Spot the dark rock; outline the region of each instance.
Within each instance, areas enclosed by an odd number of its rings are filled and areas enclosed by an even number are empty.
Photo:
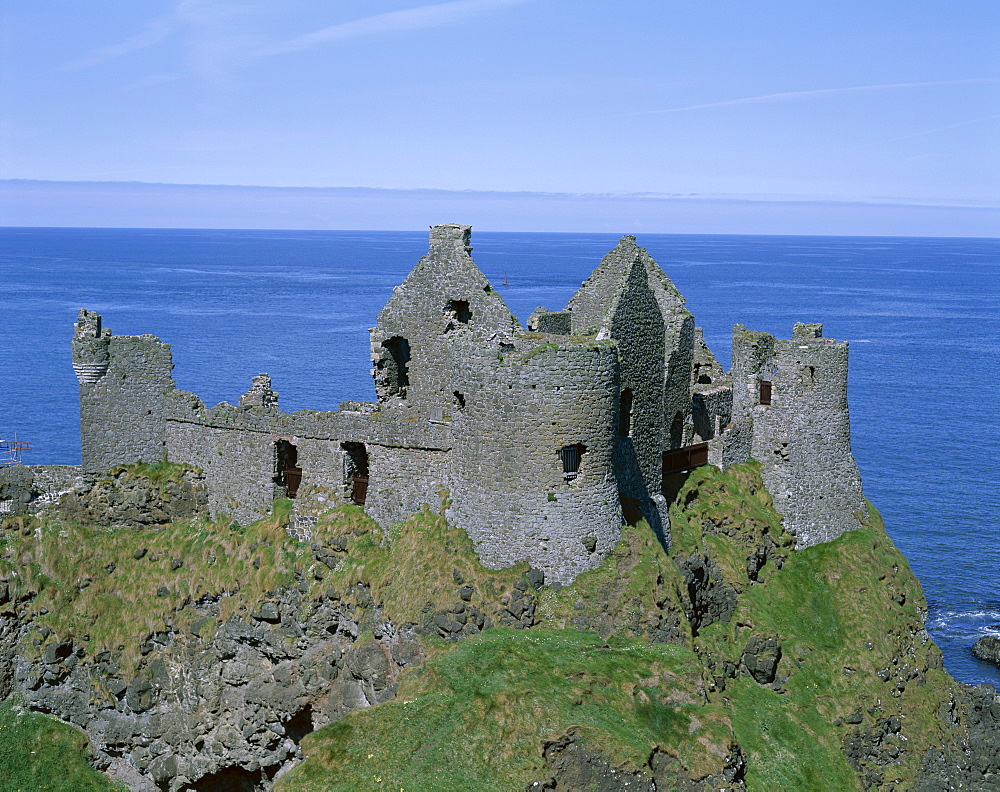
[[[151,681],[145,678],[137,677],[128,684],[126,691],[126,703],[133,712],[140,713],[147,711],[155,704],[155,692],[154,687]]]
[[[750,675],[760,684],[767,684],[775,682],[777,667],[782,655],[780,644],[775,637],[765,637],[759,633],[753,633],[747,644],[742,657],[742,665]]]
[[[544,584],[545,577],[543,571],[538,569],[529,569],[525,576],[529,583],[538,591]]]
[[[972,647],[972,653],[978,658],[982,660],[1000,665],[1000,638],[991,635],[987,635],[980,638]]]
[[[737,598],[735,590],[724,582],[721,574],[714,560],[707,556],[701,556],[696,553],[685,559],[679,561],[678,565],[683,573],[687,596],[687,601],[682,603],[691,626],[693,634],[697,635],[700,629],[718,621],[728,622],[736,608]]]
[[[43,650],[42,657],[42,662],[48,665],[61,663],[71,656],[73,651],[73,646],[72,642],[59,642],[50,644]]]
[[[133,554],[133,558],[136,560],[140,560],[145,556],[147,552],[147,548],[141,548],[136,550]]]
[[[461,599],[466,602],[471,601],[474,591],[473,586],[464,585],[458,590],[458,594]]]
[[[164,586],[160,586],[157,590],[157,597],[166,597],[170,595],[170,591],[168,587]]]
[[[252,614],[253,618],[259,621],[263,621],[271,623],[278,623],[281,619],[279,610],[276,603],[271,601],[264,601],[260,606],[258,610]]]
[[[530,784],[525,788],[527,792],[535,790],[555,790],[562,792],[651,792],[660,789],[672,789],[687,792],[712,792],[721,788],[736,792],[746,789],[743,780],[746,768],[746,760],[738,746],[731,746],[725,769],[717,775],[711,775],[695,780],[678,761],[659,749],[654,750],[644,767],[613,767],[601,753],[589,746],[575,733],[571,732],[545,744],[543,752],[549,777]]]
[[[183,559],[177,558],[173,558],[171,565],[171,570],[174,571],[181,568],[184,564]]]

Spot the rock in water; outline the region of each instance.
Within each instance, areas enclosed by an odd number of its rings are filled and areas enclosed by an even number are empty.
[[[981,637],[972,648],[973,654],[979,659],[995,663],[1000,666],[1000,638],[990,635]]]

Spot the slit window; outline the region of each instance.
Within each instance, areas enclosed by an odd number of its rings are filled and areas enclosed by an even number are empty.
[[[464,396],[461,392],[457,390],[453,392],[455,403],[461,410],[466,406],[466,400]]]
[[[762,405],[770,405],[772,402],[772,385],[771,381],[761,380],[759,383],[759,403]]]
[[[632,428],[632,416],[633,394],[631,388],[626,388],[621,391],[620,398],[620,405],[618,434],[621,436],[630,436]]]
[[[670,429],[670,435],[669,440],[671,448],[677,448],[683,445],[684,427],[684,416],[681,412],[677,412],[674,417]]]
[[[575,444],[565,446],[559,450],[559,454],[562,465],[564,479],[569,481],[578,477],[582,456],[587,450],[583,444]]]

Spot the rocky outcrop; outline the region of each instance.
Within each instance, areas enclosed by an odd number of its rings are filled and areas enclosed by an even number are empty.
[[[913,792],[935,792],[954,789],[974,790],[978,792],[991,792],[1000,788],[1000,697],[992,685],[984,684],[975,686],[959,684],[951,701],[940,704],[939,718],[947,726],[949,741],[942,746],[929,749],[924,756]]]
[[[107,479],[99,480],[90,487],[67,495],[59,506],[64,517],[81,523],[136,528],[158,525],[187,520],[207,512],[207,492],[201,476],[195,470],[185,470],[171,477],[150,477],[139,474],[131,467],[116,469]]]
[[[980,638],[972,647],[972,653],[978,658],[982,660],[1000,665],[1000,638],[991,635],[987,635]]]
[[[687,598],[683,603],[693,634],[697,635],[699,630],[718,621],[728,622],[735,610],[737,602],[737,592],[730,586],[726,584],[714,560],[707,556],[693,554],[688,558],[679,560],[678,564],[684,575]]]
[[[743,779],[747,761],[738,745],[731,745],[725,769],[721,773],[696,778],[676,759],[658,748],[652,752],[645,767],[633,769],[625,767],[613,767],[601,753],[589,747],[577,734],[571,732],[545,744],[544,755],[549,777],[529,784],[525,792],[556,790],[560,792],[654,792],[659,789],[672,789],[681,792],[739,792],[746,789]]]
[[[778,665],[782,656],[781,645],[775,637],[765,637],[758,633],[754,633],[748,641],[741,659],[743,669],[759,684],[769,684],[775,681]]]
[[[54,713],[84,730],[92,742],[95,765],[137,789],[203,792],[214,790],[268,790],[277,771],[300,758],[299,741],[312,730],[342,717],[345,713],[389,700],[395,695],[398,671],[422,658],[419,644],[391,624],[377,621],[374,610],[362,613],[342,602],[334,591],[321,600],[304,601],[296,588],[263,601],[249,618],[231,618],[218,625],[219,601],[198,603],[201,618],[149,636],[137,666],[105,650],[92,658],[74,641],[48,642],[35,662],[20,658],[14,665],[14,676],[28,706],[37,711]],[[363,621],[370,637],[360,641]],[[0,654],[5,635],[0,624]]]

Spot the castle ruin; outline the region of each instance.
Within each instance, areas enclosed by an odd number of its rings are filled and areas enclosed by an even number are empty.
[[[864,505],[859,472],[851,453],[847,390],[847,344],[822,337],[821,325],[797,324],[789,341],[735,325],[730,374],[715,361],[678,290],[632,235],[623,237],[561,311],[535,310],[524,329],[472,260],[469,225],[433,226],[429,250],[392,294],[369,333],[377,402],[346,402],[333,412],[281,412],[268,375],[260,374],[235,406],[224,402],[209,409],[196,395],[175,388],[170,347],[154,336],[112,336],[96,313],[81,309],[72,342],[73,364],[79,381],[83,474],[95,479],[113,466],[166,458],[201,468],[213,516],[227,515],[244,524],[262,517],[279,497],[295,497],[297,509],[310,500],[357,503],[385,527],[445,498],[448,518],[469,534],[484,564],[497,569],[526,559],[552,582],[567,583],[598,564],[615,545],[624,521],[644,517],[669,544],[666,487],[672,477],[703,463],[725,467],[756,458],[776,507],[800,548],[835,538],[858,525]]]

